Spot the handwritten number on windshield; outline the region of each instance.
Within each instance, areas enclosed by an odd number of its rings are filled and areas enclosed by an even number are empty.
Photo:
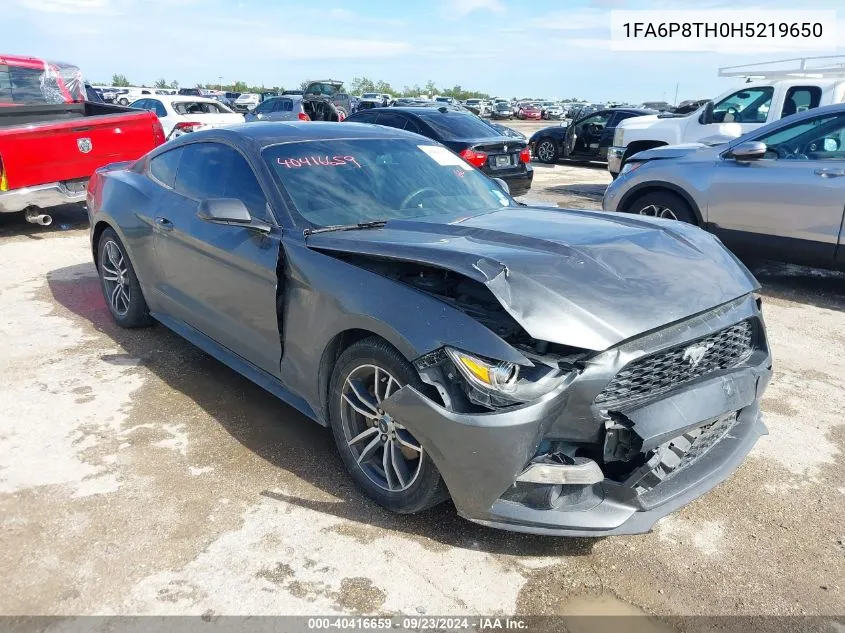
[[[362,168],[354,156],[304,156],[300,158],[288,158],[286,159],[278,158],[277,163],[284,166],[289,169],[292,169],[304,167],[353,165],[358,168]]]

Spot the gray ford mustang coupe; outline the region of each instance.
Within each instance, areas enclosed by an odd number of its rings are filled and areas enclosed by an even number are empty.
[[[451,496],[459,513],[471,521],[506,529],[557,535],[602,535],[644,532],[659,518],[698,497],[729,476],[765,431],[758,404],[772,371],[755,279],[714,237],[691,225],[651,218],[516,204],[502,186],[428,138],[383,126],[322,123],[265,123],[196,132],[168,142],[137,161],[98,169],[87,189],[92,249],[108,307],[119,326],[132,328],[158,321],[332,431],[347,470],[368,496],[395,512],[418,512]]]

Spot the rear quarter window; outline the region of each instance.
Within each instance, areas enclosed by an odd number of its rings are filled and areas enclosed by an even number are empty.
[[[174,188],[176,174],[179,162],[182,152],[182,148],[178,148],[173,150],[160,154],[152,159],[149,164],[149,172],[152,177],[160,183],[170,188]]]

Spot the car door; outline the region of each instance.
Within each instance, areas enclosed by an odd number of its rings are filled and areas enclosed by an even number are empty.
[[[770,116],[774,91],[773,86],[756,86],[735,91],[714,104],[713,111],[713,120],[709,123],[703,123],[704,113],[684,128],[682,142],[693,142],[713,136],[737,137],[755,130],[770,120],[775,121],[778,117],[774,115]]]
[[[713,229],[723,240],[740,248],[753,248],[763,254],[798,262],[830,265],[835,256],[845,210],[845,112],[800,119],[761,136],[750,138],[767,144],[768,150],[762,159],[743,162],[732,159],[727,149],[715,165],[708,203],[708,221]]]
[[[574,158],[598,158],[599,150],[607,126],[613,114],[611,111],[600,111],[584,118],[568,128],[566,136],[566,143],[565,154]],[[612,138],[607,138],[608,145]]]
[[[155,252],[161,272],[161,280],[158,290],[167,306],[168,313],[266,372],[278,377],[281,349],[277,313],[277,270],[280,233],[268,209],[267,200],[253,169],[243,155],[231,146],[217,142],[199,142],[184,146],[172,189],[167,200],[158,206],[154,224],[156,232]],[[270,233],[243,226],[216,224],[196,217],[199,201],[213,198],[234,198],[244,201],[252,216],[274,225]]]

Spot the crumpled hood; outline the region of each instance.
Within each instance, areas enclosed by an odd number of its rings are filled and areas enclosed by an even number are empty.
[[[755,290],[759,285],[749,271],[713,236],[697,228],[678,222],[599,212],[562,210],[542,207],[511,207],[465,218],[439,217],[389,221],[383,229],[341,231],[309,235],[307,245],[316,250],[362,254],[423,263],[458,272],[486,285],[517,322],[535,339],[594,350],[603,350],[629,338],[716,307]]]

